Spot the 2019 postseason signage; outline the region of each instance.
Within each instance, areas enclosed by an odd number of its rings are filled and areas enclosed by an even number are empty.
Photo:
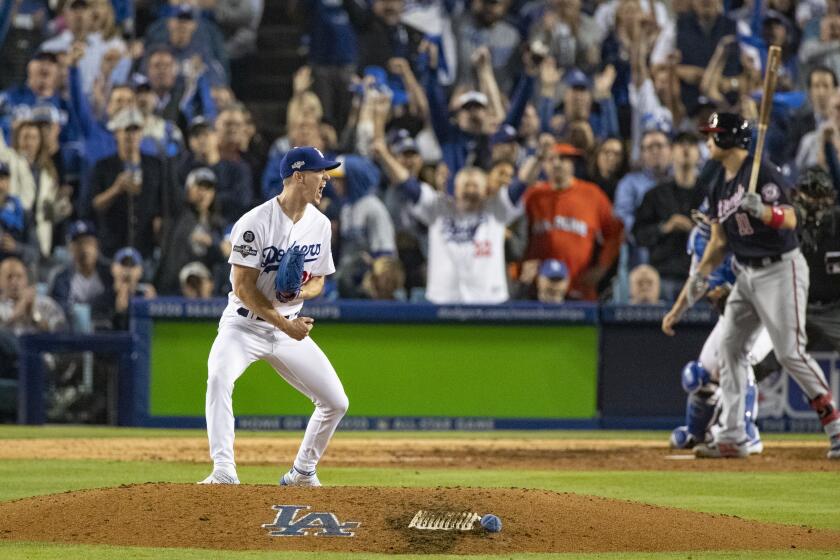
[[[490,306],[441,306],[378,302],[307,303],[304,313],[317,319],[313,336],[338,371],[351,403],[343,429],[485,429],[597,427],[598,307],[593,305],[544,306],[533,304]],[[150,426],[203,426],[207,358],[226,300],[196,301],[164,298],[150,302],[135,302],[133,328],[140,342],[136,372],[146,380],[136,391],[146,406],[139,406],[135,424]],[[303,429],[313,404],[285,383],[270,366],[261,362],[252,365],[236,383],[234,405],[239,427],[255,429]]]

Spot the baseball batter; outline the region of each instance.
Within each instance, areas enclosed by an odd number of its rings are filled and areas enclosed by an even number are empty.
[[[330,221],[316,208],[329,177],[327,171],[340,165],[324,158],[320,151],[311,147],[295,147],[287,153],[281,164],[284,187],[280,195],[254,208],[237,221],[231,233],[231,291],[209,356],[206,401],[206,417],[211,458],[214,464],[214,470],[201,484],[238,484],[234,455],[234,422],[232,399],[234,384],[250,364],[258,360],[265,360],[291,385],[314,402],[315,410],[308,423],[303,440],[292,467],[280,480],[280,485],[321,486],[315,473],[316,467],[348,405],[348,400],[338,376],[326,356],[309,336],[315,320],[299,316],[304,300],[318,296],[323,289],[324,277],[335,271],[330,245],[331,231]],[[275,277],[285,253],[303,253],[303,282],[297,295],[279,301]]]
[[[733,113],[714,113],[702,131],[708,134],[707,144],[711,158],[723,164],[709,182],[710,218],[712,222],[711,239],[697,271],[689,277],[675,306],[663,319],[662,330],[670,335],[683,312],[706,292],[708,275],[723,261],[728,248],[733,253],[737,281],[727,301],[724,313],[720,347],[722,404],[721,419],[722,428],[713,441],[695,447],[696,457],[748,457],[748,439],[745,427],[745,406],[749,364],[747,355],[762,325],[766,326],[779,362],[801,387],[818,415],[830,441],[829,458],[840,458],[840,413],[835,406],[823,372],[806,350],[805,317],[809,283],[809,268],[801,252],[795,231],[797,218],[789,202],[788,184],[774,166],[761,161],[755,193],[747,192],[753,160],[747,151],[751,137],[751,127],[748,121]]]
[[[699,443],[713,439],[714,434],[721,427],[716,423],[720,410],[720,351],[723,322],[721,317],[707,338],[697,360],[687,363],[681,372],[681,385],[688,395],[686,406],[686,424],[673,430],[670,439],[671,447],[679,449],[692,449]],[[745,394],[745,430],[748,440],[747,448],[750,454],[759,454],[764,451],[756,421],[758,405],[756,379],[751,367],[748,371],[747,388]],[[711,234],[711,227],[708,221],[708,201],[705,200],[699,211],[693,214],[697,223],[689,235],[688,252],[691,256],[691,273],[695,272],[701,261]],[[729,253],[724,261],[708,278],[709,298],[720,309],[736,280]],[[772,344],[766,331],[763,327],[749,355],[750,366],[757,365],[772,349]],[[701,179],[716,166],[718,162],[709,162],[701,174]]]

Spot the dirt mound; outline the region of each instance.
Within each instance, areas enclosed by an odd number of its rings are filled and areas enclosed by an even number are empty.
[[[507,489],[289,488],[250,485],[212,486],[153,483],[35,497],[0,504],[0,541],[39,541],[161,547],[185,547],[238,550],[245,549],[409,553],[602,552],[772,549],[840,549],[840,533],[797,527],[757,523],[729,516],[707,514],[587,496],[520,489]],[[470,531],[423,531],[407,527],[418,511],[495,513],[502,518],[503,532],[490,534],[477,527]],[[269,531],[322,533],[354,532],[355,536],[269,536]]]
[[[503,469],[602,470],[767,471],[837,471],[839,465],[825,459],[826,441],[798,441],[766,442],[764,454],[742,461],[706,461],[678,460],[678,455],[668,450],[667,441],[644,440],[471,438],[377,438],[373,434],[370,439],[346,438],[340,434],[331,444],[322,465],[326,467],[397,467],[474,469],[487,468]],[[119,461],[171,461],[209,463],[206,438],[187,437],[129,438],[0,440],[0,459],[97,459]],[[300,444],[300,435],[279,434],[275,437],[236,437],[236,458],[239,465],[274,464],[285,465],[294,457]]]

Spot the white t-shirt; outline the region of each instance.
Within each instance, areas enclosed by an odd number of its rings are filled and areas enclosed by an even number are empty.
[[[435,304],[492,304],[506,302],[509,296],[505,270],[504,249],[505,227],[524,212],[521,204],[514,206],[511,202],[506,188],[500,189],[497,195],[487,200],[478,212],[464,213],[457,210],[453,199],[446,194],[437,192],[426,184],[421,184],[421,194],[418,202],[412,206],[412,214],[421,222],[427,225],[429,249],[426,298]]]
[[[275,196],[245,214],[234,224],[231,234],[232,251],[228,261],[232,265],[239,265],[261,270],[256,286],[282,316],[297,314],[303,306],[303,300],[299,298],[287,303],[277,302],[275,294],[275,278],[279,261],[286,251],[293,247],[297,247],[305,251],[304,268],[304,283],[314,276],[326,276],[335,272],[331,249],[331,226],[328,218],[312,205],[308,204],[301,219],[295,224],[283,211]],[[238,309],[245,306],[232,290],[228,296],[228,304],[222,317],[239,316]],[[232,268],[230,279],[232,286],[234,281]],[[249,317],[254,318],[254,313],[249,313]]]

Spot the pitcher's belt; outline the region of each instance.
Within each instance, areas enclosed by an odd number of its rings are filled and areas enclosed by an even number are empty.
[[[258,321],[265,321],[265,319],[255,315],[251,318],[251,313],[246,307],[241,307],[236,310],[237,314],[243,317],[248,318],[254,319]],[[293,314],[289,315],[285,315],[284,318],[290,320],[296,317],[298,314]]]

